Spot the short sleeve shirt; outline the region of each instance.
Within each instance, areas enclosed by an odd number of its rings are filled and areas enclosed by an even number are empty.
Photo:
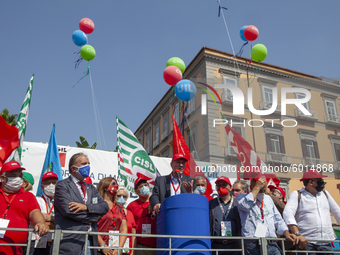
[[[111,210],[110,210],[103,216],[98,220],[98,232],[107,232],[116,230],[119,231],[122,220],[127,219],[123,208],[118,205],[114,204]],[[109,237],[108,235],[101,235],[102,238],[104,242],[108,245]]]
[[[131,211],[127,210],[126,211],[127,225],[128,233],[132,233],[132,229],[135,228],[136,228],[135,220],[133,215]],[[129,247],[132,247],[132,238],[133,237],[129,236]],[[128,250],[130,251],[126,254],[131,254],[132,250]]]
[[[137,234],[142,234],[142,228],[143,224],[151,224],[151,234],[156,234],[156,222],[154,217],[149,213],[147,208],[149,204],[149,202],[143,202],[139,199],[137,199],[129,204],[127,208],[127,209],[131,211],[134,217],[137,226],[136,231]],[[138,237],[137,238],[137,243],[147,245],[154,247],[156,247],[156,238]]]
[[[11,194],[7,196],[0,187],[0,217],[3,218],[6,208],[8,205],[4,196],[8,197],[8,201],[12,201],[11,200],[14,195],[15,197],[10,206],[5,219],[9,220],[8,228],[28,228],[29,224],[29,213],[36,209],[40,210],[40,207],[35,197],[32,193],[24,191],[22,187],[18,193]],[[6,231],[4,238],[0,238],[0,243],[18,243],[20,244],[27,243],[28,232],[18,231]],[[22,247],[18,246],[0,246],[0,254],[22,254]]]

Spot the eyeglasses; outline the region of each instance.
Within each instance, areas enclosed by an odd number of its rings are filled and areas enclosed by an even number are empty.
[[[117,198],[123,197],[123,198],[127,199],[127,196],[121,195],[116,195]]]

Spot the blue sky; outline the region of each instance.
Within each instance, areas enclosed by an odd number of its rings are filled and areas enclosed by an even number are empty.
[[[77,30],[80,19],[87,17],[95,22],[95,31],[89,35],[89,44],[95,48],[97,56],[91,63],[92,80],[97,102],[106,145],[100,144],[98,148],[114,150],[116,143],[116,129],[115,118],[117,114],[134,132],[169,88],[163,80],[162,74],[167,60],[175,56],[182,58],[187,65],[204,46],[232,53],[231,47],[222,18],[217,16],[218,5],[216,0],[161,0],[127,1],[108,0],[92,1],[64,0],[54,1],[18,0],[16,1],[0,1],[0,32],[1,57],[0,66],[1,80],[0,111],[7,107],[12,114],[20,111],[31,74],[35,74],[33,93],[25,140],[32,142],[48,142],[53,123],[56,123],[56,135],[58,144],[76,146],[75,142],[81,134],[92,144],[97,141],[96,128],[89,77],[84,78],[76,87],[71,88],[82,76],[87,67],[84,61],[76,71],[73,64],[80,48],[74,45],[71,38],[73,31]],[[339,79],[340,54],[338,45],[340,37],[338,31],[340,2],[336,0],[288,0],[282,1],[262,0],[250,1],[246,0],[234,1],[221,0],[223,6],[229,9],[224,12],[235,51],[238,51],[243,43],[239,36],[239,30],[245,25],[255,25],[260,33],[255,43],[261,43],[267,46],[268,56],[264,62],[313,75]],[[248,46],[243,53],[243,57],[250,57],[250,50]]]

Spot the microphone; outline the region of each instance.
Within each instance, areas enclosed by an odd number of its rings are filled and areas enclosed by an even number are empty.
[[[180,170],[176,169],[175,172],[175,173],[177,177],[177,179],[179,183],[180,189],[181,187],[181,180],[180,182],[181,178],[181,175]]]

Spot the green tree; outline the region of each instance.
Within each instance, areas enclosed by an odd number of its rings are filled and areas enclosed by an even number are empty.
[[[119,145],[117,145],[114,151],[114,152],[118,152],[119,147],[117,146]]]
[[[17,116],[18,118],[18,114],[10,114],[8,109],[6,107],[1,113],[0,111],[0,116],[2,116],[6,122],[10,125],[15,126],[17,122],[16,121]]]
[[[77,147],[82,148],[95,149],[97,145],[96,141],[90,148],[89,144],[86,139],[82,136],[78,137],[80,138],[80,142],[76,141]]]

